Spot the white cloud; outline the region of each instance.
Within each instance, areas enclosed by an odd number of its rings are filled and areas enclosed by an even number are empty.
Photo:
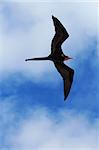
[[[15,71],[20,72],[25,72],[25,74],[30,75],[32,74],[32,76],[40,78],[45,73],[49,72],[53,72],[54,68],[52,64],[49,62],[37,62],[27,63],[24,61],[27,57],[44,56],[48,55],[50,52],[50,48],[51,40],[54,34],[54,29],[51,17],[52,14],[59,18],[67,29],[70,34],[70,38],[63,44],[64,53],[66,48],[67,50],[67,55],[69,55],[73,57],[78,56],[80,57],[80,53],[84,54],[88,51],[87,47],[92,44],[90,42],[90,38],[95,37],[97,32],[96,30],[97,22],[97,4],[95,3],[31,3],[2,3],[1,7],[0,8],[1,12],[0,17],[0,27],[1,31],[0,40],[0,61],[1,59],[0,68],[0,72],[11,72]],[[7,8],[11,11],[8,15],[7,13]],[[75,64],[74,60],[72,65]]]
[[[37,0],[38,1],[32,0],[4,0],[4,2],[21,2],[19,3],[24,2],[43,2],[41,3],[47,2],[51,2],[55,3],[57,2],[61,3],[61,2],[65,3],[63,2],[79,2],[77,3],[82,2],[86,2],[84,3],[90,2],[94,3],[94,2],[93,0],[82,0],[84,1],[80,0],[73,0],[75,1],[69,0],[71,1],[65,0],[54,0],[55,1],[53,2],[53,0]],[[96,1],[98,4],[98,1],[96,0],[95,3]]]
[[[6,73],[10,73],[15,71],[20,72],[27,74],[36,78],[40,78],[49,72],[50,73],[54,71],[54,66],[49,62],[45,63],[45,62],[40,63],[36,62],[32,63],[27,63],[23,61],[28,57],[37,56],[42,56],[47,55],[50,51],[50,46],[51,40],[54,34],[54,29],[51,17],[52,14],[59,18],[68,30],[70,34],[70,38],[64,43],[63,47],[65,52],[73,57],[80,57],[80,54],[84,54],[88,51],[87,48],[90,44],[90,38],[96,37],[97,31],[97,5],[94,3],[59,3],[55,4],[51,3],[16,3],[3,3],[0,6],[0,70],[0,76],[3,72],[3,78]],[[10,100],[11,103],[6,103],[6,99],[4,102],[0,103],[0,150],[8,150],[10,146],[10,150],[49,150],[47,149],[56,150],[66,150],[67,147],[70,150],[98,150],[99,145],[98,140],[99,136],[97,132],[99,127],[99,118],[90,121],[86,114],[79,114],[72,110],[60,110],[56,113],[51,112],[45,108],[40,107],[32,110],[27,110],[26,116],[19,114],[14,110],[15,106],[12,102],[14,100]],[[5,13],[8,7],[11,11],[11,17],[6,13]],[[76,65],[74,60],[73,62],[75,66]],[[66,52],[65,49],[69,49]]]
[[[99,4],[98,2],[98,6],[97,17],[97,35],[98,33],[97,38],[97,43],[98,41],[97,49],[97,53],[99,57]]]
[[[23,116],[20,112],[19,114],[15,112],[15,106],[11,103],[9,103],[5,101],[5,102],[0,103],[1,108],[0,111],[0,116],[1,120],[0,125],[0,141],[3,143],[0,143],[1,150],[8,150],[9,148],[15,150],[34,150],[32,149],[41,150],[50,150],[48,149],[57,150],[66,150],[68,147],[68,150],[98,150],[99,145],[98,140],[99,136],[98,132],[99,126],[99,118],[93,120],[93,121],[89,119],[87,115],[85,114],[78,113],[72,110],[61,110],[61,109],[57,112],[52,112],[50,111],[46,108],[41,107],[33,108],[33,110],[27,110],[27,112],[25,116]]]

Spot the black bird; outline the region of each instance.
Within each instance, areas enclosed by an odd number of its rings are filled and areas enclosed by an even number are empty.
[[[49,56],[40,58],[35,58],[27,59],[24,61],[37,60],[50,60],[54,62],[54,64],[58,71],[61,75],[63,79],[64,83],[64,100],[66,99],[70,91],[71,86],[73,81],[74,70],[69,67],[63,63],[66,60],[71,59],[71,57],[64,55],[63,51],[62,53],[62,49],[61,46],[64,41],[69,37],[69,35],[65,28],[64,27],[61,23],[56,17],[52,16],[53,21],[55,28],[55,34],[51,44],[51,54]]]

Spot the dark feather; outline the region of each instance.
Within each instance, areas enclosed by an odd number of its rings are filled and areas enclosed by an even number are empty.
[[[56,17],[52,16],[53,21],[55,28],[55,35],[52,41],[51,46],[51,54],[49,56],[40,58],[36,58],[26,59],[26,61],[35,60],[50,60],[54,62],[55,66],[62,77],[64,82],[64,100],[66,99],[70,91],[73,80],[74,70],[67,66],[63,63],[64,61],[70,59],[67,55],[66,57],[62,51],[62,50],[61,46],[64,41],[69,37],[69,35],[64,27],[61,23]]]
[[[68,33],[64,27],[61,23],[56,17],[52,16],[53,21],[55,28],[55,35],[52,41],[51,46],[51,53],[53,53],[57,50],[60,50],[62,52],[61,48],[61,44],[69,37],[69,34]]]
[[[74,70],[67,66],[62,62],[61,63],[59,62],[54,62],[55,66],[60,74],[61,74],[62,77],[64,82],[64,99],[65,101],[70,91],[73,80]]]

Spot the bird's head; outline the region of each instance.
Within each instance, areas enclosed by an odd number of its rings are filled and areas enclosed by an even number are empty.
[[[71,59],[73,59],[71,57],[67,56],[65,56],[64,59],[64,61]]]

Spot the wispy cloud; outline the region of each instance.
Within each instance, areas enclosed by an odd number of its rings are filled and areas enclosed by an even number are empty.
[[[45,3],[43,2],[48,2],[57,3],[55,2],[64,3],[68,2],[68,0],[56,0],[53,2],[53,0],[37,0],[36,2]],[[4,2],[21,2],[19,3],[24,2],[35,2],[35,0],[4,0]],[[84,0],[83,1],[81,0],[73,0],[75,1],[70,0],[69,2],[73,2],[71,3],[75,2],[78,3],[76,2],[80,3],[78,2],[83,2],[87,3],[90,2],[94,3],[94,1],[92,0],[86,0],[88,1]],[[97,2],[97,1],[96,0],[96,2]]]
[[[25,3],[20,3],[1,3],[0,8],[0,79],[4,79],[0,83],[0,133],[0,150],[46,150],[50,149],[55,150],[98,150],[99,145],[98,140],[99,136],[97,133],[99,126],[99,121],[98,114],[99,108],[98,102],[99,96],[98,92],[99,87],[98,84],[99,78],[98,73],[99,69],[98,66],[99,62],[97,52],[97,3]],[[75,73],[72,91],[69,98],[71,98],[65,104],[61,96],[63,93],[62,80],[58,73],[54,72],[54,65],[50,62],[41,62],[27,63],[24,61],[27,57],[31,57],[48,55],[50,52],[50,46],[51,40],[54,35],[54,29],[51,17],[52,14],[59,18],[67,29],[70,35],[67,41],[63,44],[64,54],[66,49],[66,54],[76,58],[68,65],[75,67]],[[38,81],[42,79],[42,83]],[[51,75],[53,71],[53,77]],[[61,88],[59,87],[61,82]]]
[[[34,150],[32,149],[42,150],[46,149],[46,150],[50,149],[55,150],[53,149],[60,150],[64,150],[68,147],[68,150],[72,150],[76,149],[83,150],[98,150],[99,145],[98,140],[99,136],[97,132],[99,127],[99,121],[98,119],[90,120],[90,119],[86,114],[82,114],[78,113],[73,110],[62,110],[60,109],[56,112],[52,112],[46,108],[45,107],[41,107],[33,108],[33,110],[30,109],[25,112],[25,115],[19,116],[21,115],[14,111],[15,105],[14,105],[10,103],[2,102],[4,103],[0,103],[1,108],[0,115],[1,120],[2,120],[0,124],[0,132],[1,136],[0,137],[0,141],[3,143],[0,143],[1,150],[6,149],[6,150],[10,149],[17,150]]]
[[[63,44],[64,53],[66,48],[67,55],[70,55],[75,58],[76,56],[80,58],[80,54],[86,55],[86,53],[89,53],[88,47],[92,42],[93,44],[93,40],[97,38],[97,7],[96,3],[40,3],[2,3],[0,12],[1,10],[0,21],[1,21],[0,28],[2,29],[1,34],[1,39],[0,43],[1,43],[0,51],[1,59],[0,57],[1,63],[0,72],[4,71],[9,72],[17,71],[18,72],[28,72],[28,75],[31,74],[36,77],[41,78],[44,73],[49,72],[53,69],[52,65],[48,62],[36,63],[29,63],[29,64],[24,62],[25,58],[30,57],[41,56],[48,55],[50,52],[50,47],[51,39],[53,38],[54,34],[54,29],[51,17],[52,14],[59,18],[67,29],[70,35],[69,39]],[[72,65],[76,65],[75,61]],[[40,68],[38,69],[35,68]]]
[[[81,63],[80,63],[78,67],[80,69],[77,69],[74,78],[74,80],[70,93],[66,102],[63,101],[63,82],[61,76],[60,77],[57,71],[51,80],[49,76],[48,76],[41,80],[37,82],[37,80],[35,81],[33,77],[33,79],[29,78],[27,78],[22,74],[18,73],[14,74],[10,74],[7,78],[5,78],[1,81],[0,82],[0,87],[1,91],[0,96],[2,101],[9,97],[17,97],[16,100],[18,104],[18,108],[20,109],[20,105],[22,105],[24,110],[24,106],[26,105],[27,107],[29,106],[33,107],[35,105],[42,104],[40,105],[47,106],[52,109],[57,109],[61,107],[68,108],[72,108],[78,111],[79,112],[89,111],[92,115],[92,119],[95,116],[99,116],[99,103],[98,98],[99,100],[99,95],[98,93],[99,89],[98,82],[99,78],[95,71],[99,72],[97,71],[99,70],[94,69],[90,61],[85,61],[84,60],[85,64]],[[86,62],[88,66],[87,68],[83,67],[86,65]],[[85,77],[85,71],[87,75]],[[89,75],[91,74],[92,76]]]

